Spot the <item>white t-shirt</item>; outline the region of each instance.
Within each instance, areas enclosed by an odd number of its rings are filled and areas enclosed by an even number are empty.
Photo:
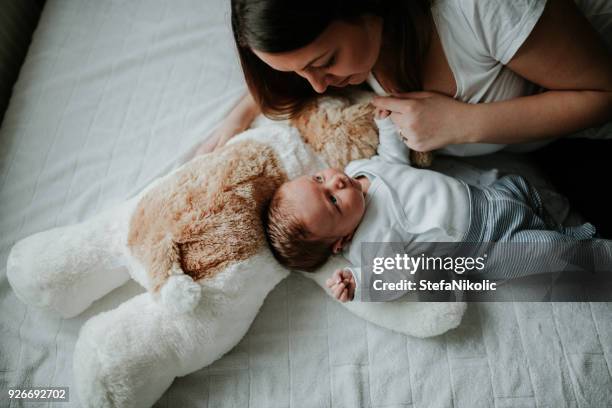
[[[468,231],[470,220],[470,199],[467,185],[462,181],[435,171],[418,169],[410,166],[408,148],[401,140],[394,124],[389,117],[383,120],[376,120],[379,130],[379,143],[377,154],[371,158],[351,162],[344,171],[351,177],[364,175],[370,179],[370,186],[366,195],[366,211],[350,242],[343,250],[343,254],[354,267],[353,272],[359,282],[358,270],[361,262],[361,243],[389,242],[408,245],[412,242],[460,242]]]
[[[455,79],[457,91],[453,98],[468,103],[482,103],[506,100],[538,92],[539,87],[516,74],[505,66],[512,58],[530,34],[543,12],[547,0],[436,0],[432,8],[433,19],[449,65]],[[517,152],[532,151],[549,143],[553,140],[542,141],[510,145],[480,143],[451,145],[439,150],[442,153],[455,156],[469,156],[487,154],[503,149]],[[591,21],[604,36],[609,35],[607,31],[612,24],[612,2],[603,0],[582,0],[579,5]],[[368,82],[374,91],[381,96],[386,94],[373,75],[369,75]]]

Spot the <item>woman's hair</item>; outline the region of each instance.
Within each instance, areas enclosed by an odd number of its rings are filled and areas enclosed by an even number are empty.
[[[291,269],[312,272],[325,263],[332,254],[332,241],[314,239],[303,222],[296,216],[291,202],[283,193],[283,189],[279,187],[264,212],[264,229],[267,240],[274,257],[283,265]]]
[[[390,79],[403,92],[421,90],[421,70],[423,57],[429,46],[431,27],[431,0],[274,0],[231,0],[231,20],[233,32],[246,82],[252,95],[265,115],[278,118],[292,116],[298,113],[317,95],[307,80],[292,72],[276,71],[258,58],[252,50],[270,53],[288,52],[304,47],[313,41],[335,20],[350,21],[365,15],[382,16],[384,24],[381,51],[387,61],[393,62],[389,68]],[[339,89],[330,92],[343,94]]]

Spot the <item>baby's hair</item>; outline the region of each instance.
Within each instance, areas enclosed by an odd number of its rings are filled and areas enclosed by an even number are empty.
[[[270,201],[265,214],[264,228],[268,242],[274,256],[280,263],[288,268],[312,272],[325,263],[332,253],[332,241],[316,240],[300,219],[294,214],[294,207],[291,201],[284,196],[282,186],[275,193]]]

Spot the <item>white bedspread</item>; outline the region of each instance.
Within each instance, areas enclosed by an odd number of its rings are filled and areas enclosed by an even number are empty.
[[[15,298],[4,275],[8,251],[17,240],[35,232],[80,221],[116,202],[124,201],[156,177],[179,165],[230,109],[244,89],[229,30],[228,0],[78,0],[48,0],[0,133],[0,407],[20,407],[22,403],[7,400],[7,388],[72,385],[72,352],[79,328],[89,316],[112,307],[142,290],[132,282],[100,300],[84,316],[63,321],[23,305]],[[271,293],[247,335],[239,345],[211,366],[176,381],[156,405],[160,407],[497,407],[612,407],[612,305],[608,303],[535,303],[471,304],[460,328],[434,339],[414,339],[382,329],[355,317],[321,291],[315,283],[297,274],[284,281]],[[505,163],[521,172],[527,168],[506,155],[488,163]],[[73,389],[70,402],[61,407],[79,407]],[[562,204],[555,212],[564,219],[567,209]],[[531,176],[536,183],[546,184],[535,175]]]

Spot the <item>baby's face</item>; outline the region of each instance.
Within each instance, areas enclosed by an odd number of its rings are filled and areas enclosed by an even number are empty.
[[[338,239],[353,233],[359,224],[365,211],[365,196],[360,183],[339,170],[330,168],[312,175],[303,176],[283,185],[284,196],[291,201],[293,207],[301,220],[309,230],[319,239]]]

